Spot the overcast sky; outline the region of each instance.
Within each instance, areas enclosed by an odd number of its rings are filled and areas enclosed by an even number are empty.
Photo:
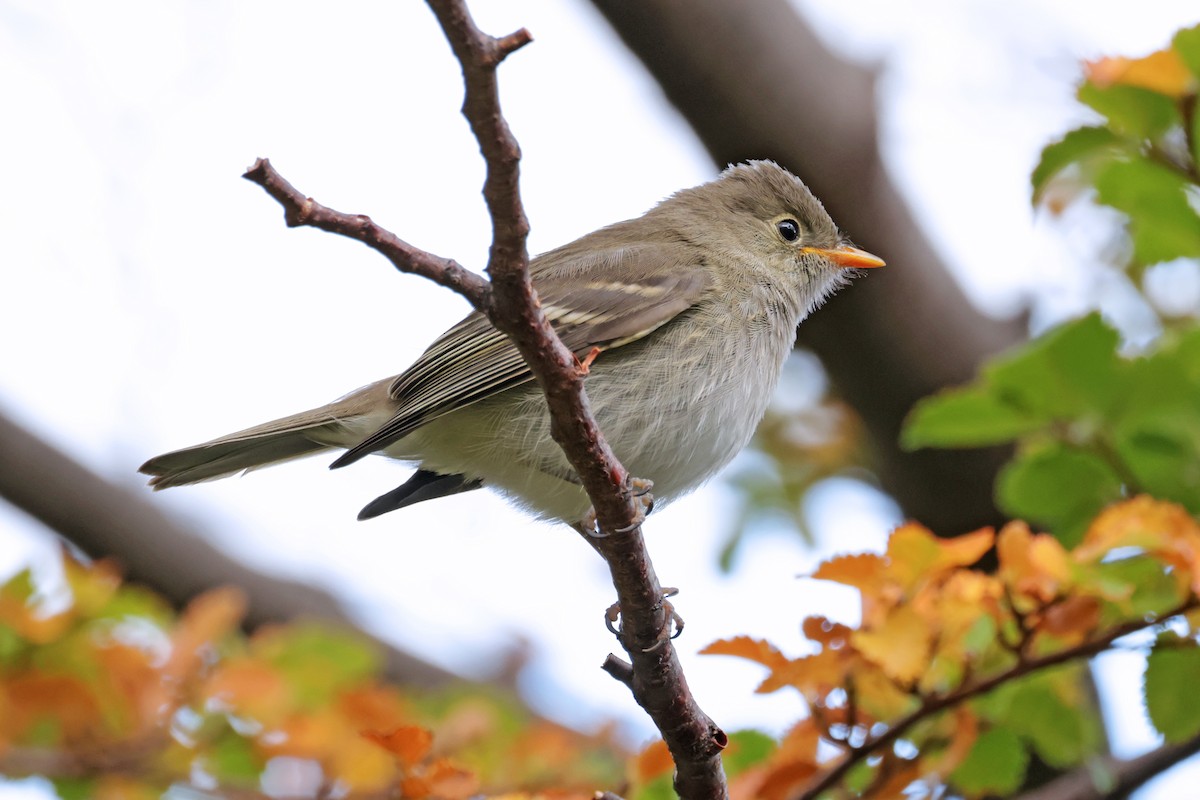
[[[413,243],[479,268],[491,234],[480,197],[482,165],[462,117],[460,74],[427,9],[419,2],[88,2],[7,0],[0,7],[0,103],[6,117],[1,151],[0,407],[111,479],[141,485],[133,470],[148,456],[321,403],[403,368],[467,307],[451,293],[395,271],[365,248],[312,230],[286,230],[278,206],[238,175],[258,156],[267,156],[300,190],[342,210],[367,213]],[[1174,30],[1199,18],[1193,2],[1117,3],[924,0],[918,3],[809,1],[798,3],[838,51],[879,67],[882,143],[890,168],[975,301],[994,315],[1013,314],[1034,297],[1036,326],[1084,310],[1100,298],[1081,263],[1080,248],[1028,207],[1028,175],[1042,146],[1086,117],[1071,101],[1080,59],[1111,53],[1136,55],[1165,45]],[[516,635],[529,640],[535,659],[526,683],[539,710],[585,726],[604,716],[620,717],[636,739],[649,732],[626,690],[597,669],[614,644],[599,620],[613,593],[602,565],[571,531],[530,523],[484,491],[357,524],[358,508],[405,478],[404,468],[375,459],[332,473],[317,459],[154,496],[154,502],[193,519],[210,537],[255,566],[310,581],[338,594],[373,631],[450,668],[479,677],[502,658]],[[657,89],[585,2],[475,2],[479,24],[497,35],[526,25],[536,39],[501,69],[503,106],[524,150],[523,187],[535,253],[644,210],[674,190],[712,178],[717,170]],[[744,633],[771,638],[789,653],[800,653],[799,619],[813,612],[855,621],[855,596],[795,579],[826,553],[879,547],[898,514],[887,499],[856,482],[834,481],[813,495],[809,510],[822,544],[815,553],[784,529],[756,537],[733,577],[716,574],[715,550],[729,517],[728,491],[719,482],[654,516],[646,529],[660,577],[684,589],[677,605],[689,624],[679,650],[702,706],[728,729],[751,725],[777,731],[801,714],[801,702],[785,693],[753,698],[759,667],[694,654],[715,638]],[[0,506],[0,576],[50,558],[49,539],[18,514]],[[1135,705],[1113,733],[1120,755],[1135,753],[1153,742]],[[1103,668],[1136,700],[1137,656],[1112,656]],[[1172,797],[1165,786],[1143,796]]]

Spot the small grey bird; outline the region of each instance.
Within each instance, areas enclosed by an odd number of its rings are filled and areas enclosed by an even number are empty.
[[[640,217],[608,226],[531,260],[530,271],[544,311],[567,347],[583,358],[598,348],[586,385],[592,409],[613,450],[631,474],[652,480],[658,504],[682,496],[715,475],[747,444],[764,413],[801,320],[860,268],[883,266],[883,260],[850,245],[819,202],[799,179],[769,160],[731,166],[712,182],[676,193]],[[419,502],[487,486],[498,490],[539,517],[579,524],[591,506],[578,478],[551,437],[548,413],[541,392],[516,348],[475,311],[438,338],[405,372],[366,386],[330,404],[150,459],[141,468],[156,490],[218,478],[334,448],[347,449],[331,466],[344,467],[373,452],[419,466],[408,482],[369,503],[358,516],[362,520]]]

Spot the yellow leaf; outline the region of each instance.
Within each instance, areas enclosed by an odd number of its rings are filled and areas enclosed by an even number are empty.
[[[854,647],[868,659],[877,665],[892,679],[904,684],[910,684],[919,677],[928,662],[933,635],[926,620],[910,606],[901,606],[894,610],[879,628],[855,631],[851,640]]]
[[[1001,531],[996,542],[1000,565],[999,575],[1014,596],[1027,598],[1035,605],[1043,605],[1053,600],[1070,581],[1072,572],[1070,560],[1064,548],[1055,538],[1046,534],[1033,534],[1025,522],[1009,522]]]
[[[920,582],[933,580],[945,571],[958,567],[974,564],[992,547],[995,535],[989,527],[964,535],[948,539],[939,538],[926,528],[914,523],[907,523],[894,531],[889,540],[887,552],[889,575],[908,591]]]
[[[1195,90],[1195,79],[1174,49],[1164,49],[1136,59],[1117,57],[1104,58],[1091,62],[1085,62],[1085,76],[1093,85],[1102,88],[1120,84],[1148,89],[1175,98],[1180,98]]]
[[[916,706],[917,702],[913,695],[903,690],[877,667],[869,663],[861,662],[853,668],[852,676],[858,714],[862,722],[877,720],[890,722],[911,711]],[[869,716],[870,720],[862,718]]]
[[[64,549],[62,555],[62,564],[66,581],[71,590],[75,612],[83,616],[93,616],[103,609],[116,593],[120,586],[122,580],[120,568],[113,559],[100,559],[89,564],[82,563],[71,553]]]
[[[335,742],[332,750],[322,759],[327,779],[332,783],[343,784],[349,789],[348,796],[367,795],[384,791],[400,776],[396,765],[403,759],[395,758],[366,737],[350,735],[348,731]]]

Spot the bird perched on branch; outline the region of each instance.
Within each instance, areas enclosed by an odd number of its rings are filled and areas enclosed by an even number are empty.
[[[797,177],[770,161],[755,161],[729,167],[714,181],[676,193],[640,217],[611,225],[531,260],[530,273],[545,314],[567,347],[590,362],[586,388],[594,415],[616,455],[631,474],[651,479],[659,503],[685,494],[716,474],[747,444],[766,409],[801,320],[860,268],[883,266],[882,260],[849,244],[820,203]],[[519,352],[481,313],[473,312],[437,339],[405,372],[363,387],[330,404],[153,458],[141,467],[155,490],[205,481],[333,449],[346,450],[331,466],[344,467],[373,452],[418,465],[408,482],[370,502],[358,516],[362,520],[419,502],[487,486],[498,490],[538,516],[579,524],[591,503],[552,435],[544,398]]]

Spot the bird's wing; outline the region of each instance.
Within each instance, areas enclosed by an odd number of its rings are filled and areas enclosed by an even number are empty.
[[[534,264],[534,281],[544,313],[567,347],[581,357],[598,347],[601,351],[625,345],[644,337],[696,303],[707,286],[707,276],[691,255],[693,251],[679,242],[609,248],[584,254],[560,250],[542,257],[554,259],[550,264]],[[400,408],[391,420],[331,464],[334,468],[344,466],[399,439],[433,419],[533,379],[517,348],[480,313],[475,311],[436,340],[408,370],[394,379],[389,392]],[[639,276],[632,280],[616,276]]]

